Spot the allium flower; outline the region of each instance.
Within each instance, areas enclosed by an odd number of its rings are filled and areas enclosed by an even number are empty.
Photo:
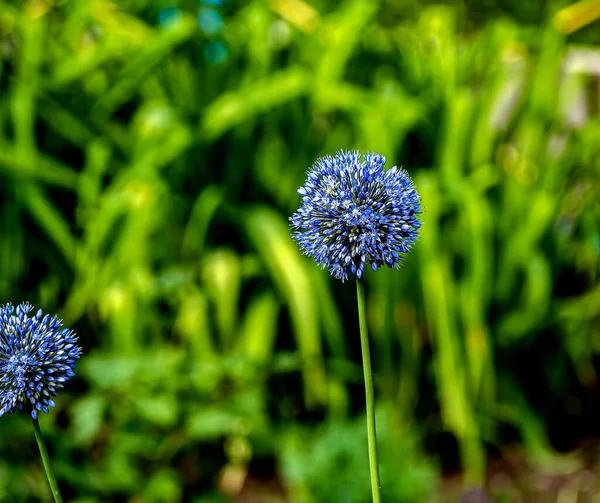
[[[290,219],[296,240],[305,254],[314,258],[323,268],[327,267],[336,279],[346,280],[351,273],[361,278],[366,264],[370,264],[375,271],[384,264],[390,267],[399,266],[403,254],[409,251],[418,237],[420,206],[420,198],[407,172],[395,167],[384,171],[385,157],[375,153],[362,155],[357,152],[340,151],[334,157],[328,156],[318,159],[309,172],[307,182],[297,191],[303,197],[302,205]]]
[[[40,309],[31,318],[27,315],[34,308],[28,303],[22,303],[16,307],[16,314],[12,305],[0,306],[0,416],[15,412],[17,408],[29,411],[35,420],[38,410],[48,411],[48,407],[55,406],[50,396],[56,396],[56,390],[63,387],[63,383],[74,376],[74,361],[80,357],[80,348],[76,345],[77,337],[73,331],[62,327],[61,319],[44,315]]]

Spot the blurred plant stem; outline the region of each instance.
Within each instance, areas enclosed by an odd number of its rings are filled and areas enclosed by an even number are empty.
[[[376,433],[373,380],[371,366],[366,313],[366,307],[364,289],[364,284],[362,279],[357,278],[356,282],[357,288],[357,298],[361,345],[365,383],[367,427],[370,471],[373,500],[374,503],[381,503],[380,490],[380,485],[376,439]]]
[[[54,499],[55,503],[64,503],[60,493],[57,482],[51,467],[49,458],[41,432],[38,420],[33,418],[32,419],[34,433],[40,452],[46,474]]]

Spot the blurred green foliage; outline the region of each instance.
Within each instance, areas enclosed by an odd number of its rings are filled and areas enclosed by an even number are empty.
[[[297,492],[292,494],[292,500],[308,502],[337,501],[351,503],[367,503],[372,501],[368,460],[363,448],[367,441],[367,435],[363,417],[358,421],[331,422],[316,435],[291,429],[286,436],[283,454],[283,472]],[[382,500],[391,503],[402,503],[427,500],[435,486],[435,473],[425,459],[416,455],[419,449],[412,445],[415,439],[405,435],[401,428],[393,424],[393,418],[398,416],[393,411],[382,409],[382,414],[377,416],[377,427],[378,441],[381,446],[379,455],[381,464],[380,474],[381,480]]]
[[[598,3],[499,2],[424,4],[414,0],[270,1],[64,0],[4,0],[0,2],[0,301],[28,300],[47,311],[55,310],[79,333],[84,351],[76,380],[58,397],[56,410],[41,419],[64,495],[70,501],[217,502],[236,495],[253,476],[278,481],[297,501],[365,501],[366,443],[360,422],[363,394],[354,288],[336,282],[299,254],[289,235],[287,218],[300,203],[296,191],[308,166],[319,156],[344,147],[378,151],[414,176],[425,206],[423,236],[400,270],[366,274],[377,400],[382,407],[383,472],[389,501],[422,501],[432,493],[439,469],[462,470],[466,487],[485,483],[486,459],[517,443],[534,463],[566,474],[578,464],[554,454],[598,430],[597,373],[600,344],[600,156]],[[27,418],[16,415],[0,420],[0,500],[5,501],[50,501]],[[282,501],[282,490],[257,501]],[[357,493],[348,494],[347,481],[356,481]]]

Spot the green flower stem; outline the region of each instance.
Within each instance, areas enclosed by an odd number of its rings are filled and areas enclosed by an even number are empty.
[[[57,503],[63,503],[63,501],[55,477],[50,464],[50,461],[41,432],[38,420],[32,418],[33,427],[36,440],[39,448],[47,478],[55,501]]]
[[[368,443],[370,471],[373,501],[373,503],[381,503],[379,473],[377,452],[373,381],[371,365],[366,314],[366,307],[363,280],[357,278],[356,282],[360,332],[366,396],[366,408]]]

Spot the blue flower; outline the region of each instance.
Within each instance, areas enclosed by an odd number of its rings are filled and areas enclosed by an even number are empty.
[[[204,32],[208,35],[214,35],[218,34],[222,30],[224,26],[224,22],[221,16],[217,10],[208,7],[200,8],[197,19],[198,24]]]
[[[340,151],[334,157],[326,156],[317,160],[308,174],[307,181],[298,191],[302,198],[302,205],[290,219],[295,238],[304,254],[313,257],[323,268],[327,267],[335,278],[346,280],[351,273],[361,279],[366,264],[370,264],[375,271],[384,264],[390,267],[399,266],[403,254],[408,252],[418,237],[419,223],[418,216],[421,212],[420,199],[411,179],[405,171],[395,167],[384,171],[385,157],[371,152],[363,156],[357,152]]]
[[[16,307],[16,314],[12,305],[0,306],[0,417],[6,413],[14,413],[17,409],[30,411],[31,416],[35,419],[39,410],[48,411],[48,407],[54,407],[51,397],[56,395],[56,390],[63,387],[64,383],[74,376],[74,363],[80,356],[80,348],[76,345],[77,337],[73,331],[62,327],[61,319],[44,315],[40,309],[31,318],[27,315],[34,308],[28,303],[22,303]]]
[[[182,15],[181,11],[178,7],[174,6],[170,6],[160,10],[159,15],[159,24],[166,27],[172,26],[178,23],[181,19]]]
[[[205,56],[207,60],[210,64],[218,64],[223,62],[227,59],[228,51],[224,44],[218,41],[214,41],[205,46]]]

